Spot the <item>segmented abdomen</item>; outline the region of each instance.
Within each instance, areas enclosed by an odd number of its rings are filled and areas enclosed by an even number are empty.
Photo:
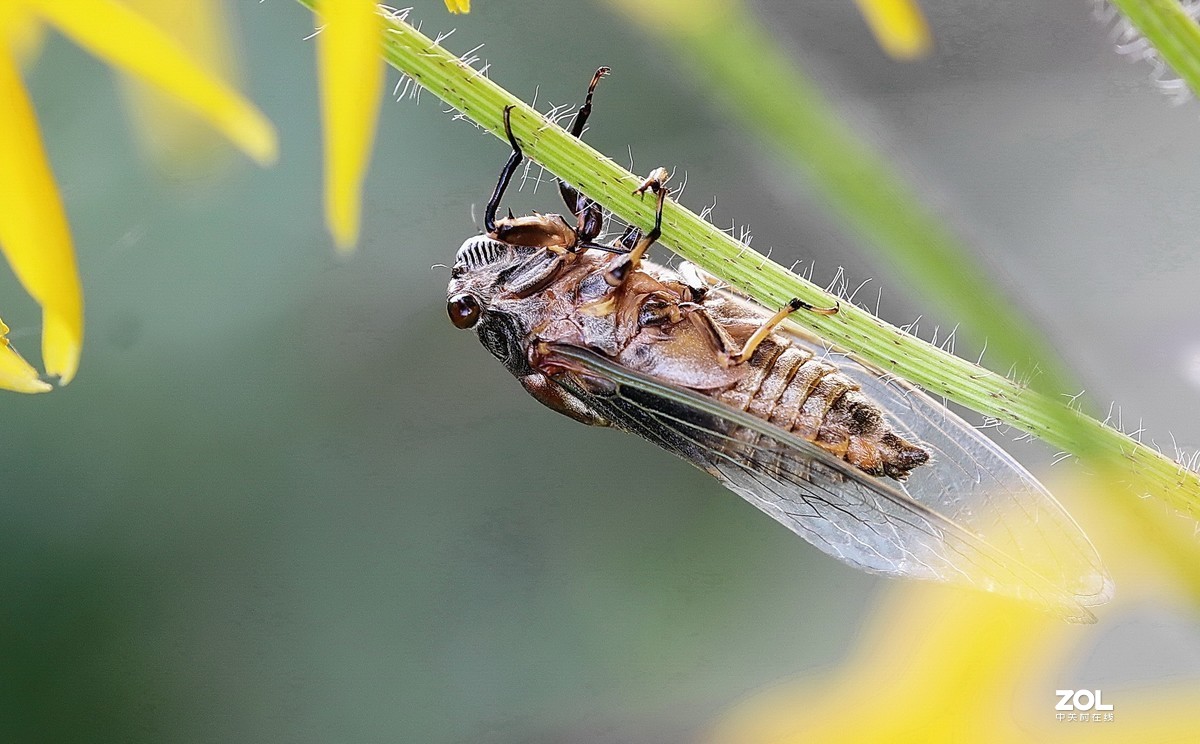
[[[903,479],[914,468],[928,461],[929,453],[919,446],[907,442],[890,427],[878,405],[861,393],[858,385],[829,362],[817,357],[811,351],[786,343],[775,342],[774,338],[762,343],[748,363],[749,371],[736,386],[715,394],[724,403],[739,408],[810,441],[872,475]]]

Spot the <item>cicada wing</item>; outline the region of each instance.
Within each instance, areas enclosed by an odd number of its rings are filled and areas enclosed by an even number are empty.
[[[872,477],[803,439],[761,419],[700,394],[659,382],[579,347],[554,344],[546,361],[563,371],[554,375],[554,380],[620,428],[642,436],[689,461],[823,551],[851,565],[879,574],[965,584],[1038,602],[1075,622],[1095,621],[1070,585],[1064,585],[1024,562],[1021,556],[989,542],[974,530],[907,493],[896,481]]]
[[[907,381],[886,374],[831,347],[815,336],[794,326],[777,329],[779,335],[836,365],[840,372],[853,379],[867,396],[885,411],[893,428],[908,440],[920,442],[932,455],[930,463],[915,469],[902,487],[914,500],[943,515],[1011,555],[1020,555],[1025,563],[1090,607],[1111,600],[1114,586],[1087,536],[1041,483],[991,439]],[[756,325],[771,312],[734,290],[713,285],[710,302],[724,303],[722,314]]]
[[[1096,551],[1083,531],[1045,487],[994,441],[911,383],[885,374],[798,333],[784,331],[789,340],[825,357],[885,411],[895,431],[908,440],[919,442],[932,455],[929,464],[914,469],[902,487],[911,498],[1010,554],[1020,556],[1023,562],[1074,596],[1080,604],[1091,606],[1110,601],[1114,587]]]

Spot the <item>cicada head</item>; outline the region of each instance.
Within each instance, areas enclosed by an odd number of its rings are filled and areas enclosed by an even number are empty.
[[[457,252],[448,289],[447,311],[453,324],[460,329],[474,328],[481,319],[500,286],[499,272],[514,259],[513,246],[485,235],[479,235],[467,239]]]
[[[511,244],[483,234],[467,239],[457,252],[447,292],[447,312],[452,323],[458,328],[475,330],[484,346],[515,374],[528,374],[525,348],[530,319],[526,317],[528,303],[519,302],[525,297],[530,274],[545,274],[545,249]]]
[[[479,319],[480,313],[499,303],[505,303],[514,310],[512,303],[532,298],[560,277],[563,271],[577,256],[555,244],[546,245],[497,239],[492,233],[468,238],[457,252],[448,292],[450,317],[458,328],[471,328]],[[530,232],[522,237],[537,237]]]

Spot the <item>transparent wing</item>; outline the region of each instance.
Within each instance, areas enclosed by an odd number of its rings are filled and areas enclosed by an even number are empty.
[[[934,475],[913,473],[911,486],[866,474],[807,441],[754,416],[697,393],[661,383],[578,347],[555,345],[548,360],[564,371],[553,379],[619,427],[642,436],[709,472],[733,491],[828,554],[867,571],[888,575],[965,584],[1034,601],[1075,622],[1095,621],[1085,606],[1106,600],[1110,585],[1085,537],[1045,490],[996,446],[970,445],[961,453],[948,446],[963,430],[980,438],[980,434],[914,389],[900,392],[856,364],[873,381],[869,393],[886,393],[885,406],[901,401],[934,442],[909,429],[914,438],[932,446],[939,462],[916,470],[938,470]],[[1087,554],[1078,574],[1060,564],[1045,567],[1040,553],[1031,560],[1022,550],[1039,540],[1062,541],[1070,552]],[[980,470],[991,467],[1016,471],[992,476]],[[1014,498],[1013,483],[1021,489]]]
[[[919,442],[931,453],[932,466],[915,469],[903,487],[917,501],[926,505],[1035,566],[1052,581],[1072,591],[1083,605],[1106,603],[1112,597],[1113,585],[1100,559],[1084,532],[1040,482],[996,443],[921,390],[900,379],[890,378],[844,355],[826,352],[838,369],[861,385],[863,392],[890,413],[893,424],[899,434]],[[814,349],[825,347],[797,337],[793,343],[806,343]]]

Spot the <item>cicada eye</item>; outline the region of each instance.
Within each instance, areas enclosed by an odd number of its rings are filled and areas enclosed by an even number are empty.
[[[447,311],[452,323],[459,329],[470,329],[476,325],[480,317],[481,309],[477,299],[472,294],[460,294],[447,299]]]

